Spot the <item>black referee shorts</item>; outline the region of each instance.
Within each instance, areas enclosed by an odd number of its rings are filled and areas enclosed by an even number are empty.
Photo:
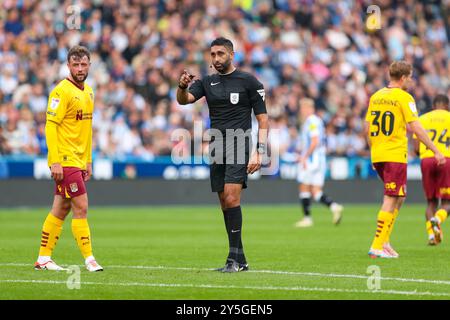
[[[247,164],[210,164],[210,176],[211,186],[212,192],[220,192],[224,191],[224,185],[227,183],[238,184],[242,184],[243,189],[247,188],[247,180],[248,176],[247,171]]]
[[[215,161],[210,164],[210,179],[212,192],[220,192],[224,191],[224,185],[228,183],[235,184],[242,184],[243,189],[247,188],[247,181],[248,177],[247,170],[247,166],[249,161],[250,145],[250,140],[246,139],[244,143],[237,143],[237,141],[228,141],[222,154],[215,159],[221,159],[223,154],[223,160],[219,162]]]

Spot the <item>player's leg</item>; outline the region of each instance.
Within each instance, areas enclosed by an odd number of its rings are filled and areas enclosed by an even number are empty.
[[[72,211],[73,215],[72,224],[72,233],[85,260],[86,268],[90,271],[101,271],[104,269],[99,265],[97,264],[93,255],[92,250],[91,235],[87,217],[88,209],[88,198],[83,176],[83,171],[77,168],[68,168],[66,173],[67,185],[67,193],[71,200]]]
[[[445,199],[441,199],[441,208],[438,210],[437,211],[434,216],[437,220],[438,219],[439,224],[442,224],[447,219],[450,212],[450,200]]]
[[[397,197],[385,195],[383,199],[383,203],[378,214],[377,219],[377,226],[376,233],[371,245],[369,252],[369,256],[373,258],[379,257],[386,258],[391,258],[392,256],[387,252],[385,252],[383,246],[385,242],[389,229],[390,224],[393,220],[393,213],[397,206]]]
[[[399,254],[394,250],[390,243],[390,236],[393,230],[394,225],[399,213],[400,209],[404,202],[405,198],[403,197],[397,197],[397,203],[394,210],[392,220],[388,227],[388,229],[385,241],[383,245],[383,249],[393,256],[393,257],[398,258]]]
[[[224,220],[225,227],[227,234],[229,245],[229,252],[224,267],[219,268],[215,270],[218,271],[224,272],[224,270],[226,270],[229,263],[229,259],[232,249],[231,250],[232,246],[230,223],[229,215],[227,213],[227,209],[225,199],[225,193],[226,192],[222,191],[217,193],[219,194],[218,195]],[[224,189],[224,186],[221,188]]]
[[[241,199],[241,193],[243,189],[247,188],[247,178],[248,148],[242,148],[242,150],[238,149],[236,150],[244,152],[244,163],[240,163],[241,161],[234,163],[230,161],[224,165],[223,186],[223,195],[219,195],[219,198],[222,198],[224,211],[224,216],[226,223],[229,242],[229,252],[226,265],[221,271],[226,272],[235,272],[248,270],[248,266],[244,252],[242,238],[242,211],[240,203]]]
[[[311,187],[310,183],[312,179],[310,171],[306,167],[305,169],[300,163],[297,167],[298,172],[297,176],[298,188],[299,199],[303,212],[303,218],[294,224],[295,227],[309,227],[313,226],[313,221],[311,215]]]
[[[65,270],[53,262],[51,257],[54,249],[62,231],[62,228],[65,218],[69,214],[71,208],[70,199],[65,199],[59,194],[55,194],[51,211],[47,216],[44,222],[41,233],[41,242],[38,259],[34,266],[35,270]]]
[[[435,198],[431,199],[427,199],[427,206],[425,214],[426,222],[426,230],[428,237],[428,244],[431,246],[439,244],[436,241],[431,220],[434,216],[437,209],[439,200]]]
[[[313,226],[313,221],[311,215],[311,186],[307,184],[303,183],[300,183],[298,188],[299,194],[300,203],[302,207],[303,213],[304,215],[302,219],[295,223],[295,226],[300,228],[305,227],[309,227]],[[305,181],[306,176],[301,180]]]
[[[395,257],[383,248],[389,233],[390,228],[394,219],[394,213],[396,212],[403,202],[402,198],[406,196],[406,172],[407,168],[406,164],[399,163],[382,162],[384,163],[374,163],[374,166],[377,172],[384,184],[384,194],[383,203],[377,217],[377,226],[376,233],[369,251],[369,256],[373,258],[379,257],[386,258],[391,258]]]
[[[315,201],[321,203],[329,208],[332,213],[333,217],[332,221],[336,225],[340,223],[342,216],[343,206],[339,204],[332,199],[327,195],[323,193],[323,187],[325,182],[326,166],[326,160],[324,156],[319,163],[316,169],[312,171],[311,183],[312,193],[313,197]]]
[[[249,270],[244,252],[242,240],[242,212],[240,204],[240,200],[242,188],[242,184],[234,183],[225,183],[223,195],[225,208],[224,212],[227,228],[229,243],[229,253],[227,259],[227,265],[223,271],[228,272],[244,271]]]
[[[318,180],[316,185],[312,185],[312,191],[313,197],[315,201],[321,203],[329,208],[333,215],[333,223],[337,225],[341,222],[342,216],[343,206],[339,204],[332,199],[327,195],[323,193],[323,182],[321,185],[319,180]]]
[[[426,217],[426,229],[428,236],[428,245],[435,245],[440,243],[440,235],[439,233],[436,241],[436,239],[434,230],[432,225],[432,221],[438,206],[439,198],[438,189],[439,191],[439,169],[435,162],[434,158],[425,158],[421,160],[422,185],[425,196],[427,200]]]
[[[224,219],[225,228],[226,230],[229,243],[231,242],[230,235],[230,225],[229,220],[227,214],[227,209],[225,199],[225,181],[224,183],[225,177],[225,164],[212,163],[210,166],[210,178],[211,188],[212,192],[217,192],[219,200]],[[215,270],[219,271],[223,271],[227,266],[228,258],[225,263],[225,266]]]
[[[85,263],[87,270],[92,272],[99,271],[103,271],[103,269],[96,261],[93,255],[92,246],[92,241],[90,229],[87,217],[88,209],[88,197],[86,192],[71,199],[72,203],[73,218],[72,221],[72,232],[75,239],[82,255],[85,260]]]
[[[449,213],[450,201],[450,158],[448,158],[445,164],[441,166],[437,166],[437,170],[438,172],[436,180],[436,197],[440,198],[442,203],[440,209],[433,215],[435,216],[430,219],[435,237],[437,243],[441,242],[443,238],[443,234],[442,230],[441,225],[447,218]]]

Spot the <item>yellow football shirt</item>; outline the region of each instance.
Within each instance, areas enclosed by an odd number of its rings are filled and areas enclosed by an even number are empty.
[[[68,79],[64,79],[53,89],[49,96],[46,120],[46,137],[48,148],[48,166],[58,162],[64,167],[77,167],[82,169],[86,169],[86,164],[92,162],[92,119],[94,107],[94,96],[92,88],[85,83],[83,90],[74,83]],[[56,125],[56,130],[49,129]]]
[[[450,158],[450,112],[445,110],[433,110],[419,117],[419,119],[424,128],[428,133],[430,138],[439,151],[446,157]],[[420,155],[420,159],[426,158],[430,158],[434,157],[434,153],[429,149],[421,142],[419,151]]]
[[[369,134],[369,138],[371,142],[371,158],[373,163],[380,162],[388,162],[407,163],[407,150],[408,146],[407,131],[406,127],[407,123],[418,120],[418,116],[414,98],[407,92],[399,88],[390,88],[386,87],[379,90],[371,96],[368,109],[366,116],[366,121],[370,124]]]

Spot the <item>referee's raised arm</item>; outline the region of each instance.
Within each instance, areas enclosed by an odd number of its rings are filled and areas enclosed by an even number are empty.
[[[181,105],[189,104],[194,102],[197,100],[196,99],[193,94],[192,94],[187,90],[190,82],[192,81],[195,76],[194,75],[190,75],[186,70],[184,70],[180,77],[179,83],[177,91],[177,102]]]

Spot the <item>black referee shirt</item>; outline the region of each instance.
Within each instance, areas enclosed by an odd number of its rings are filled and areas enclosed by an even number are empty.
[[[236,70],[231,73],[225,75],[217,74],[209,75],[200,80],[197,80],[190,86],[189,91],[197,100],[205,95],[209,109],[209,114],[211,121],[211,128],[217,129],[225,133],[225,129],[242,129],[245,131],[251,128],[251,112],[253,108],[255,115],[266,113],[264,86],[252,75],[246,72]]]

